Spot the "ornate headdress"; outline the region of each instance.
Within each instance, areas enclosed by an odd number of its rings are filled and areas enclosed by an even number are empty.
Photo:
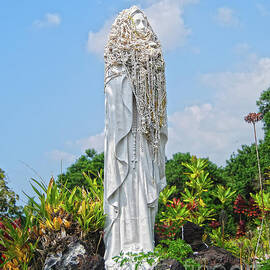
[[[105,75],[115,65],[122,65],[126,70],[126,72],[132,84],[133,89],[133,93],[135,97],[139,118],[139,131],[144,134],[152,146],[154,151],[158,150],[160,138],[160,128],[167,124],[166,107],[165,67],[160,42],[146,19],[147,23],[146,30],[144,34],[137,32],[135,24],[132,17],[135,13],[140,12],[146,18],[143,12],[138,7],[134,6],[122,11],[117,17],[112,25],[104,55],[105,63]]]

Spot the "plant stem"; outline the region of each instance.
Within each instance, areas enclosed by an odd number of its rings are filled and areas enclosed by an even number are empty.
[[[240,247],[240,269],[242,270],[242,247]]]
[[[255,141],[256,151],[258,167],[259,176],[260,188],[261,192],[262,206],[262,220],[260,228],[260,230],[258,238],[256,247],[255,254],[254,256],[256,257],[257,252],[261,236],[262,233],[263,223],[265,216],[264,202],[263,197],[263,189],[261,173],[260,162],[258,149],[257,138],[256,131],[255,122],[253,122],[254,135]]]
[[[96,252],[95,254],[97,257],[99,247],[101,242],[102,236],[103,236],[101,232],[100,231],[100,235],[98,243],[96,248]]]
[[[263,218],[265,215],[264,203],[263,196],[263,189],[261,173],[260,162],[258,149],[257,138],[256,131],[255,122],[253,122],[254,134],[256,150],[257,160],[259,176],[260,185],[261,195],[262,202],[262,206]]]
[[[258,238],[255,252],[254,257],[256,257],[257,252],[260,240],[260,239],[262,232],[263,225],[264,217],[262,217],[262,221],[261,224]]]

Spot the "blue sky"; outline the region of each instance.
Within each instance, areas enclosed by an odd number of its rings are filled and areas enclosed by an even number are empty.
[[[49,0],[45,1],[29,0],[1,0],[0,5],[0,124],[0,168],[6,171],[9,186],[21,196],[21,204],[26,200],[21,190],[31,194],[30,177],[37,178],[34,169],[47,183],[51,175],[57,176],[61,170],[61,160],[63,165],[63,170],[71,164],[88,148],[95,148],[101,152],[103,147],[104,111],[103,72],[104,68],[102,54],[108,31],[114,17],[123,9],[135,4],[144,10],[161,41],[165,55],[168,99],[169,137],[167,148],[168,157],[177,152],[188,152],[204,157],[208,157],[219,165],[224,165],[227,158],[243,144],[250,144],[253,140],[251,127],[242,120],[247,113],[257,110],[255,103],[262,91],[270,86],[270,2],[266,0],[248,0],[244,1],[226,0],[151,0],[137,1],[125,0],[119,1],[99,0],[85,1]],[[260,139],[264,134],[259,125],[258,130]]]

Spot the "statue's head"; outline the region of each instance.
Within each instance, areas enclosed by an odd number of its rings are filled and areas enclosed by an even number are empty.
[[[131,60],[131,54],[135,54],[139,57],[141,62],[149,60],[149,56],[158,58],[161,54],[161,47],[157,37],[154,32],[150,25],[146,16],[142,10],[135,6],[132,6],[131,8],[121,11],[116,18],[111,28],[109,36],[108,41],[105,48],[105,57],[107,61],[118,63],[126,62]],[[107,60],[109,56],[114,59]]]
[[[148,27],[148,23],[147,19],[141,10],[134,6],[133,9],[134,9],[131,14],[130,16],[133,24],[134,24],[136,31],[141,34],[145,35]]]

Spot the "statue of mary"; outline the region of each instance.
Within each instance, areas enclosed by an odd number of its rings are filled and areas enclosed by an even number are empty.
[[[167,141],[167,118],[166,109],[165,66],[159,41],[143,12],[135,6],[121,12],[113,23],[104,54],[105,64],[105,107],[106,111],[105,134],[104,195],[104,208],[106,219],[104,240],[105,244],[105,257],[106,269],[116,269],[113,257],[119,255],[121,251],[125,253],[130,252],[135,253],[153,251],[154,247],[154,232],[155,216],[157,212],[159,193],[166,185],[165,172],[165,145]]]

